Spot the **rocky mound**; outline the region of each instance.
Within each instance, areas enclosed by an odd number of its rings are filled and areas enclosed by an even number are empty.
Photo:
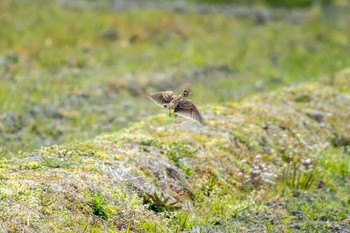
[[[103,135],[88,141],[73,144],[45,147],[31,154],[24,153],[12,160],[2,160],[0,164],[0,232],[113,232],[120,230],[127,232],[190,231],[218,232],[227,230],[249,231],[253,228],[278,231],[290,226],[299,229],[335,229],[346,230],[349,223],[349,176],[349,154],[346,149],[350,144],[350,90],[347,82],[349,71],[344,71],[329,83],[311,83],[282,89],[278,91],[219,106],[199,107],[208,121],[208,127],[182,118],[169,119],[165,113],[136,124],[124,130],[108,135]],[[312,208],[309,212],[300,207],[300,203],[308,203]],[[322,211],[315,212],[318,208],[329,211],[324,216]],[[323,202],[318,203],[321,194]],[[333,210],[325,202],[329,202]]]

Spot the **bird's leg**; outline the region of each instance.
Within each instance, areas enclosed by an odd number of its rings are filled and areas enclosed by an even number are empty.
[[[173,109],[169,109],[169,116],[170,118],[175,117],[176,117],[176,115]]]

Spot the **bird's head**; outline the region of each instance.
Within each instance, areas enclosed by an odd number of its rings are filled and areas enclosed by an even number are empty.
[[[182,95],[183,97],[187,97],[193,94],[187,89],[184,89]]]

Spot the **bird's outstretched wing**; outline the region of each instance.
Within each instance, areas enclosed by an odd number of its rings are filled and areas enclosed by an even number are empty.
[[[167,106],[176,96],[172,91],[162,91],[164,92],[159,92],[150,94],[146,97],[150,98],[153,101],[158,105],[163,108]]]
[[[195,105],[191,101],[187,99],[182,99],[174,110],[175,113],[183,117],[191,119],[197,121],[203,125],[206,125],[206,123],[204,119]]]

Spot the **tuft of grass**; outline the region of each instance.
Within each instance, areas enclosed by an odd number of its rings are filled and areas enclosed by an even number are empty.
[[[209,197],[213,191],[215,187],[216,185],[217,187],[218,180],[217,176],[213,175],[208,179],[208,180],[206,184],[204,185],[203,186],[201,189],[203,192],[205,196]]]
[[[177,205],[178,203],[178,201],[173,201],[172,203],[169,199],[169,197],[165,197],[161,194],[154,192],[153,194],[149,193],[145,193],[143,196],[143,203],[148,206],[148,209],[153,211],[157,213],[163,212],[167,212],[181,209],[181,207]]]
[[[93,212],[95,215],[99,216],[103,219],[107,221],[109,218],[112,211],[111,210],[108,206],[107,198],[102,196],[100,193],[96,193],[93,198],[92,200],[92,204]]]
[[[335,147],[344,147],[346,150],[348,146],[349,148],[350,146],[350,137],[343,136],[337,134],[333,135],[333,136],[331,140],[332,145]]]
[[[309,165],[309,167],[305,167],[301,162],[295,161],[291,161],[286,167],[283,171],[282,178],[283,181],[286,187],[293,189],[310,189],[311,187],[319,177],[318,176],[318,170],[315,164]]]
[[[191,227],[191,223],[189,223],[189,219],[190,213],[186,212],[178,212],[175,216],[174,218],[176,218],[173,220],[178,222],[176,223],[177,227],[176,232],[180,232],[185,229],[190,229]]]

